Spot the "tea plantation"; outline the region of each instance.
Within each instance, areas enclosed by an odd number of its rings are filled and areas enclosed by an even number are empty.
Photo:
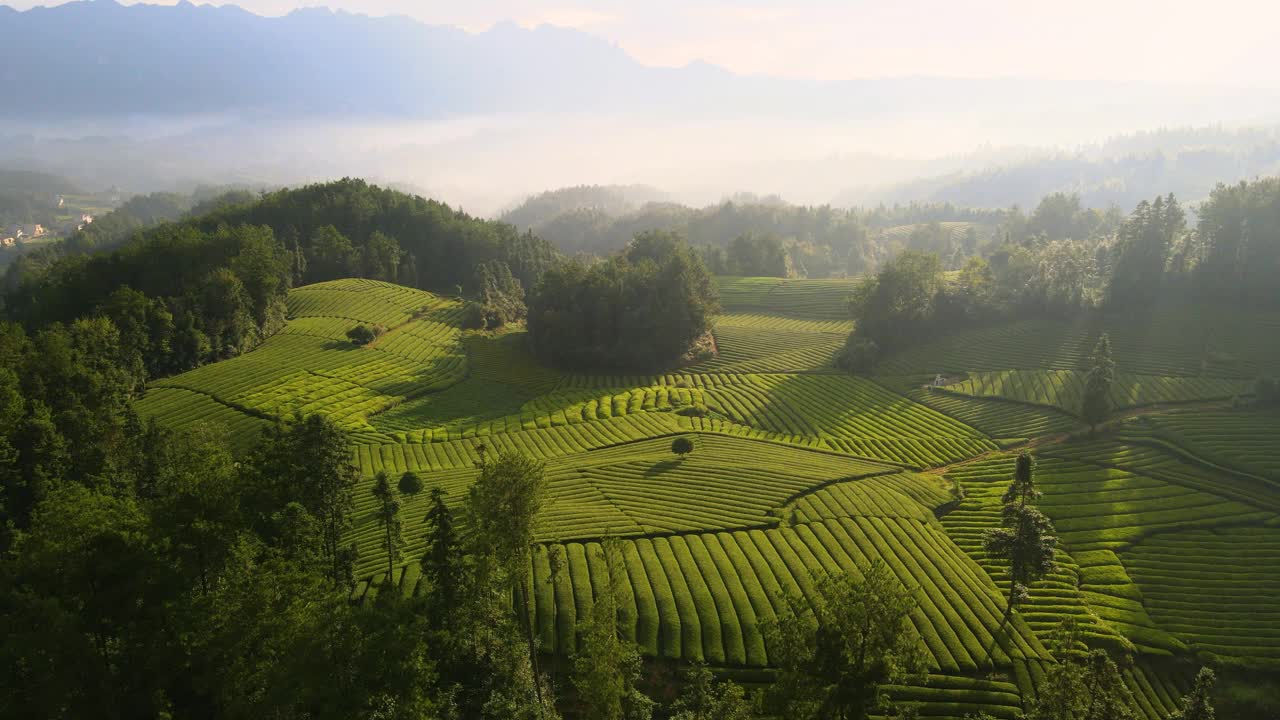
[[[621,632],[653,659],[704,660],[725,674],[767,683],[772,651],[761,626],[778,614],[784,593],[813,598],[815,572],[860,571],[881,559],[918,599],[912,620],[929,658],[928,676],[890,691],[929,718],[960,718],[979,711],[1012,719],[1033,699],[1051,663],[1050,638],[1063,619],[1074,617],[1088,644],[1128,655],[1123,674],[1140,718],[1167,718],[1202,662],[1263,672],[1280,669],[1280,415],[1253,403],[1252,378],[1280,370],[1280,315],[1159,307],[1149,317],[1101,317],[1086,321],[1024,320],[948,335],[884,359],[873,376],[848,376],[832,364],[852,326],[846,311],[848,282],[724,278],[715,356],[664,375],[562,374],[535,363],[518,328],[498,333],[461,330],[459,301],[380,282],[345,279],[292,290],[287,327],[250,353],[154,383],[138,409],[178,429],[210,422],[247,446],[271,420],[316,412],[330,415],[350,432],[363,482],[357,493],[358,596],[416,589],[428,493],[401,498],[405,563],[388,579],[370,487],[375,473],[415,471],[460,507],[482,451],[517,450],[544,462],[551,490],[528,575],[531,619],[544,652],[562,655],[575,649],[577,619],[587,614],[607,572],[600,551],[602,538],[620,537],[625,575]],[[997,527],[1015,453],[1024,444],[1037,455],[1041,506],[1060,536],[1057,570],[1031,588],[1031,599],[1006,618],[1007,572],[982,552],[983,531]],[[1078,418],[1088,352],[1102,330],[1113,338],[1118,374],[1109,399],[1124,416],[1091,433]],[[356,324],[378,328],[374,341],[357,347],[345,335]],[[681,435],[694,441],[688,456],[672,455],[670,442]]]

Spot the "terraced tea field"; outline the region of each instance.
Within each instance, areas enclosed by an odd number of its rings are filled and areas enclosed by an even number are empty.
[[[375,473],[414,470],[459,510],[484,445],[488,452],[516,451],[544,461],[550,490],[529,572],[532,620],[543,652],[565,655],[575,649],[577,623],[589,610],[606,574],[624,578],[621,629],[649,657],[706,661],[753,684],[770,678],[771,651],[760,626],[777,615],[787,591],[813,602],[817,577],[884,561],[919,601],[911,622],[930,661],[929,677],[889,691],[930,718],[961,718],[977,711],[1014,719],[1035,695],[1053,661],[1047,641],[1064,618],[1075,618],[1087,643],[1133,659],[1123,670],[1140,718],[1166,720],[1201,661],[1280,672],[1275,595],[1280,568],[1280,414],[1251,405],[1253,376],[1280,365],[1280,317],[1262,312],[1225,317],[1210,308],[1161,308],[1148,317],[1018,321],[943,337],[888,358],[872,378],[843,375],[832,363],[852,326],[846,311],[851,281],[721,278],[723,313],[715,322],[716,357],[662,375],[563,374],[532,359],[520,328],[496,334],[460,330],[460,303],[425,292],[363,280],[342,280],[292,290],[287,327],[251,353],[155,383],[137,406],[141,415],[178,428],[219,425],[245,448],[269,421],[311,411],[331,415],[350,431],[362,480],[357,492],[358,595],[418,590],[427,494],[401,498],[405,560],[388,579],[370,490]],[[1057,571],[1033,586],[1028,603],[1005,619],[1006,570],[982,553],[982,534],[997,524],[1017,445],[1035,448],[1042,509],[1054,520],[1060,541]],[[1077,418],[1083,366],[1099,330],[1111,332],[1119,372],[1112,403],[1136,415],[1091,437]],[[344,335],[357,322],[386,330],[369,346],[356,348]],[[601,540],[621,538],[620,569],[605,562]],[[680,459],[669,448],[680,435],[693,440],[694,452]],[[940,372],[946,387],[929,387]]]
[[[737,278],[721,277],[719,281],[721,303],[726,314],[751,313],[773,314],[844,322],[849,319],[848,298],[856,280],[825,280],[769,278]]]
[[[1030,404],[1052,406],[1078,416],[1082,406],[1087,373],[1068,370],[1006,370],[1004,371],[971,373],[966,379],[938,388],[942,392],[981,398],[997,398]],[[1109,393],[1110,406],[1119,410],[1150,405],[1229,399],[1251,393],[1251,381],[1227,378],[1154,376],[1118,373]]]

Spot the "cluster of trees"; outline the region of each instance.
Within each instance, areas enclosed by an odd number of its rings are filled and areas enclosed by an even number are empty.
[[[1007,232],[1004,240],[971,257],[949,278],[944,275],[947,262],[935,252],[906,251],[883,264],[875,275],[865,277],[852,295],[852,311],[859,324],[845,351],[842,364],[854,370],[869,368],[878,356],[950,329],[1001,318],[1031,315],[1072,315],[1099,309],[1119,312],[1139,311],[1166,297],[1202,298],[1251,305],[1280,303],[1275,277],[1280,271],[1280,180],[1271,179],[1220,187],[1199,208],[1199,222],[1189,227],[1184,210],[1172,194],[1141,203],[1128,217],[1118,218],[1084,209],[1072,196],[1055,195],[1045,199],[1017,235]]]
[[[797,247],[794,242],[788,248],[776,237],[749,233],[731,240],[727,247],[709,246],[702,247],[702,256],[709,270],[715,275],[792,278],[797,274],[791,250]]]
[[[494,260],[476,265],[471,287],[471,296],[467,304],[463,326],[481,329],[494,329],[510,323],[524,320],[527,314],[524,289],[520,280],[514,276],[506,263],[499,260]]]
[[[282,327],[286,315],[284,297],[293,280],[293,259],[269,227],[248,225],[220,226],[208,232],[186,225],[170,225],[117,250],[101,254],[67,254],[44,271],[24,277],[16,289],[5,296],[6,315],[30,328],[92,316],[107,317],[118,328],[124,350],[133,365],[141,366],[150,377],[183,371],[201,364],[245,352]]]
[[[606,368],[652,370],[669,367],[690,352],[691,347],[708,333],[711,316],[719,309],[715,287],[700,257],[676,233],[649,232],[638,235],[621,255],[590,265],[575,260],[546,271],[530,297],[528,323],[532,349],[543,362],[570,368]]]
[[[1198,209],[1199,220],[1195,233],[1182,239],[1188,248],[1181,254],[1187,259],[1171,271],[1195,273],[1199,290],[1216,296],[1245,302],[1275,304],[1280,301],[1280,286],[1274,280],[1280,272],[1280,178],[1269,178],[1253,182],[1218,186]]]

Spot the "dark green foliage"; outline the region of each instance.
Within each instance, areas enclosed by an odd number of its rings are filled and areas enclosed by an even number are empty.
[[[354,276],[358,275],[360,262],[359,255],[351,240],[340,232],[331,224],[316,229],[309,239],[308,246],[306,281],[311,282],[318,282]]]
[[[529,332],[535,354],[546,363],[572,368],[605,368],[659,369],[673,366],[709,329],[711,316],[719,310],[714,287],[701,259],[677,235],[642,232],[621,256],[590,266],[573,261],[546,272],[529,301]]]
[[[374,329],[362,324],[359,324],[347,331],[346,335],[355,346],[363,346],[368,344],[376,338],[377,334]]]
[[[163,300],[149,297],[126,286],[122,286],[110,295],[97,312],[111,320],[120,332],[124,366],[137,370],[140,365],[145,371],[145,377],[156,377],[166,375],[181,363],[174,358],[173,347],[177,330],[172,312]]]
[[[846,574],[815,578],[821,601],[809,609],[800,597],[789,597],[791,610],[766,626],[771,660],[779,667],[779,677],[766,694],[767,710],[788,718],[834,718],[840,720],[862,720],[889,707],[882,685],[902,681],[925,669],[925,657],[909,617],[917,602],[885,564],[877,560],[863,570],[862,579]]]
[[[348,440],[344,432],[328,418],[318,414],[273,426],[265,432],[263,439],[252,455],[252,465],[256,468],[257,482],[250,492],[256,496],[253,504],[259,507],[277,508],[296,501],[317,520],[320,534],[321,557],[328,576],[335,586],[350,587],[355,556],[354,544],[347,536],[352,525],[354,504],[354,489],[359,477],[358,469],[352,465]],[[260,517],[256,520],[269,536],[279,532],[275,518]]]
[[[875,340],[861,336],[855,332],[848,337],[836,360],[838,366],[851,372],[864,372],[873,368],[880,357],[880,347]]]
[[[537,708],[541,713],[548,701],[544,680],[537,666],[537,651],[531,623],[528,593],[524,580],[525,569],[534,539],[539,514],[546,500],[548,487],[543,464],[519,453],[505,451],[491,460],[482,453],[479,476],[469,489],[466,506],[470,536],[468,546],[478,564],[479,582],[486,587],[506,587],[516,599],[516,626],[523,629],[526,645],[523,651],[508,656],[512,663],[501,672],[499,677],[515,678],[528,685],[524,690],[517,684],[502,688],[510,716],[516,716],[516,704],[525,712]]]
[[[1212,701],[1212,694],[1216,681],[1216,676],[1212,669],[1203,666],[1196,676],[1194,686],[1190,693],[1183,697],[1180,709],[1170,716],[1169,720],[1214,720],[1215,713]]]
[[[424,287],[447,287],[469,281],[478,263],[504,262],[513,280],[531,288],[543,271],[559,260],[553,247],[529,234],[519,235],[512,226],[475,219],[438,203],[349,180],[265,194],[253,201],[214,205],[208,214],[135,232],[132,225],[125,233],[130,240],[113,251],[87,254],[88,247],[72,244],[29,255],[11,266],[6,276],[5,315],[34,329],[55,321],[68,322],[96,311],[115,317],[126,311],[137,318],[139,310],[118,307],[113,293],[127,286],[159,306],[141,313],[153,343],[138,343],[137,328],[125,328],[151,377],[178,372],[246,351],[284,325],[284,294],[291,284],[352,276],[370,277]],[[166,347],[164,311],[175,324]]]
[[[671,445],[671,452],[681,457],[683,457],[694,450],[694,444],[692,439],[687,436],[681,436],[674,439]]]
[[[393,586],[394,568],[396,562],[401,558],[400,547],[402,542],[401,533],[401,523],[399,518],[400,504],[385,472],[380,472],[376,475],[372,493],[378,501],[375,514],[384,531],[384,542],[383,546],[387,553],[388,563],[387,583],[389,587]]]
[[[1199,286],[1208,294],[1237,301],[1273,304],[1280,302],[1280,294],[1275,279],[1280,273],[1280,221],[1276,220],[1280,199],[1280,178],[1267,178],[1233,185],[1219,185],[1197,209],[1198,226],[1194,244],[1187,250],[1188,264],[1199,280]]]
[[[370,606],[352,605],[347,586],[334,587],[324,555],[325,522],[299,503],[281,503],[273,493],[257,494],[260,483],[296,461],[267,452],[237,463],[216,433],[181,436],[137,430],[150,452],[129,462],[134,481],[90,487],[65,473],[51,478],[13,552],[0,557],[0,699],[6,717],[155,717],[414,718],[435,716],[437,693],[423,602],[386,593]],[[314,459],[297,473],[341,474],[346,459],[329,454],[338,464],[328,469]],[[275,449],[292,450],[307,432],[295,431]],[[295,488],[309,505],[314,494]],[[265,536],[254,529],[265,518]]]
[[[1027,716],[1028,720],[1132,720],[1136,718],[1134,699],[1113,659],[1102,649],[1078,651],[1082,638],[1073,620],[1068,619],[1056,633],[1052,649],[1057,662],[1049,667],[1043,682],[1038,685],[1038,695]]]
[[[1111,387],[1115,380],[1115,368],[1109,336],[1103,332],[1095,346],[1090,363],[1090,369],[1086,379],[1082,407],[1082,419],[1093,427],[1105,420],[1111,409],[1110,393]]]
[[[420,477],[412,471],[406,471],[400,478],[398,482],[398,489],[401,494],[411,496],[415,496],[422,491],[424,486]]]
[[[683,687],[680,695],[670,708],[670,720],[750,720],[755,717],[752,704],[742,687],[731,681],[716,682],[713,674],[704,663],[691,663],[683,671]]]
[[[773,236],[764,236],[748,233],[734,239],[727,247],[727,275],[754,276],[791,277],[794,275],[789,258],[780,240]]]
[[[1015,477],[1003,497],[1002,527],[987,531],[982,542],[988,557],[1008,562],[1010,584],[1008,612],[1026,599],[1029,585],[1053,570],[1057,538],[1053,535],[1054,529],[1050,519],[1031,504],[1041,494],[1035,489],[1033,476],[1035,464],[1031,455],[1024,451],[1018,456],[1015,467]]]
[[[30,327],[41,327],[52,322],[67,322],[97,311],[121,325],[128,351],[141,353],[142,364],[152,376],[177,372],[246,351],[284,325],[284,296],[290,284],[290,256],[268,227],[254,226],[218,226],[204,232],[188,225],[168,225],[146,233],[136,241],[113,252],[93,255],[67,255],[39,273],[10,278],[18,287],[6,296],[6,314]]]
[[[380,231],[375,230],[369,236],[360,252],[360,272],[358,276],[390,282],[397,282],[403,252],[399,243],[393,238]]]
[[[481,466],[481,473],[469,490],[467,504],[469,524],[472,534],[471,543],[476,553],[494,556],[503,568],[513,568],[525,559],[533,542],[537,517],[546,499],[547,485],[542,464],[520,453],[503,452],[496,458],[486,460]]]
[[[70,253],[99,252],[117,247],[135,233],[145,228],[178,219],[191,209],[193,198],[175,193],[159,192],[146,195],[136,195],[112,211],[96,217],[92,223],[86,224],[67,238],[62,249]]]
[[[588,720],[649,720],[655,703],[636,688],[641,672],[641,661],[638,647],[621,636],[619,626],[621,588],[629,582],[621,556],[620,541],[615,539],[606,542],[600,551],[602,564],[607,570],[606,577],[601,578],[587,618],[578,623],[578,650],[573,659],[572,682],[576,692],[579,708],[578,717]]]
[[[513,276],[509,267],[505,262],[495,260],[477,265],[472,283],[472,292],[475,299],[468,306],[467,326],[482,329],[493,329],[525,319],[527,311],[524,301],[524,291],[519,280]]]
[[[226,208],[195,221],[203,228],[244,223],[268,225],[283,237],[290,228],[310,254],[315,252],[310,239],[321,233],[334,242],[336,253],[324,253],[325,257],[347,265],[349,277],[361,275],[387,280],[416,278],[415,287],[446,288],[469,282],[476,264],[501,259],[526,288],[534,285],[542,271],[557,261],[558,254],[549,244],[527,233],[522,236],[510,225],[473,218],[442,203],[367,184],[359,179],[343,180],[268,193],[252,204]],[[393,252],[387,238],[399,246],[398,269],[390,275]],[[329,232],[329,228],[349,241],[351,253]]]
[[[0,501],[0,548],[8,547],[9,531],[25,529],[36,506],[59,482],[98,488],[110,484],[129,487],[139,482],[137,471],[150,439],[128,405],[129,396],[141,385],[140,369],[123,347],[118,329],[105,317],[76,321],[68,326],[52,325],[30,337],[18,326],[0,322]]]
[[[1108,302],[1114,306],[1127,307],[1148,304],[1154,301],[1161,290],[1170,253],[1185,231],[1185,214],[1171,193],[1167,198],[1157,197],[1153,203],[1141,202],[1119,230],[1117,240],[1118,257],[1110,279]]]
[[[1023,450],[1017,457],[1015,463],[1015,478],[1002,497],[1002,502],[1006,504],[1015,502],[1024,505],[1030,504],[1041,497],[1041,492],[1034,486],[1035,458],[1030,452]]]
[[[877,274],[862,279],[854,289],[850,302],[857,326],[839,361],[844,368],[857,371],[868,369],[881,352],[896,350],[922,338],[938,323],[937,303],[943,288],[941,263],[936,255],[907,251],[885,264]]]
[[[433,487],[430,494],[431,504],[424,521],[428,528],[426,535],[427,549],[421,562],[423,575],[433,607],[439,611],[434,617],[442,619],[444,609],[456,605],[459,582],[463,571],[463,554],[460,540],[455,529],[452,512],[446,504],[444,491],[438,487]]]

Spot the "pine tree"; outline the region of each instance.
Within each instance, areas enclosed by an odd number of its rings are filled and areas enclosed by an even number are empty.
[[[379,502],[376,515],[385,532],[384,547],[388,556],[388,568],[387,581],[389,585],[393,580],[395,563],[400,557],[401,531],[401,522],[399,518],[400,504],[385,472],[379,472],[375,478],[375,485],[372,492]]]
[[[1031,503],[1041,495],[1034,487],[1034,458],[1025,451],[1017,458],[1014,479],[1002,498],[1004,503],[1002,527],[988,531],[984,539],[984,548],[989,557],[1006,561],[1009,567],[1010,589],[1006,613],[1010,612],[1027,597],[1029,585],[1053,570],[1055,566],[1054,559],[1057,541],[1051,521]]]
[[[1091,433],[1107,416],[1111,410],[1109,394],[1115,379],[1115,365],[1112,355],[1111,345],[1108,334],[1103,333],[1099,338],[1092,355],[1090,369],[1086,379],[1082,408],[1083,419],[1091,426]]]
[[[453,607],[462,570],[463,555],[451,511],[445,502],[445,492],[439,487],[433,487],[430,494],[430,507],[424,520],[429,529],[426,535],[427,549],[422,561],[423,575],[427,582],[433,600],[440,609]],[[434,613],[434,617],[440,617],[443,613]]]

